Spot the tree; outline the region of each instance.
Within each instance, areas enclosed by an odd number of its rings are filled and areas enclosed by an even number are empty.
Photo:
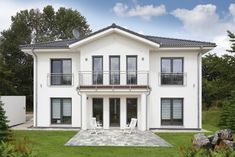
[[[224,102],[222,112],[220,118],[219,126],[222,128],[228,128],[233,130],[234,132],[235,130],[235,92],[233,91],[230,98],[226,101]]]
[[[73,29],[77,29],[81,35],[88,35],[91,31],[84,16],[83,16],[76,10],[61,8],[56,12],[52,6],[45,6],[42,12],[38,9],[23,10],[17,13],[11,19],[12,23],[10,28],[1,32],[0,43],[0,67],[2,71],[0,75],[4,75],[4,81],[8,81],[7,82],[0,84],[1,90],[7,95],[14,95],[18,94],[22,95],[26,95],[27,103],[27,108],[32,105],[33,78],[32,57],[29,55],[25,54],[19,49],[19,45],[26,44],[33,42],[38,42],[54,40],[62,39],[66,39],[73,38],[72,31]]]
[[[202,72],[203,77],[202,96],[204,108],[206,107],[207,108],[213,106],[221,106],[224,100],[227,100],[231,95],[231,91],[235,89],[235,57],[230,55],[224,55],[220,57],[214,54],[209,54],[205,56],[204,56],[202,60],[203,63]]]
[[[230,50],[226,50],[232,53],[234,53],[235,51],[235,37],[234,33],[233,33],[229,31],[227,31],[228,35],[230,39],[231,45],[231,49]]]
[[[7,123],[8,123],[7,118],[5,115],[5,112],[3,108],[3,104],[0,100],[0,142],[3,141],[7,141],[11,138],[9,138],[10,136],[10,132],[9,127]]]

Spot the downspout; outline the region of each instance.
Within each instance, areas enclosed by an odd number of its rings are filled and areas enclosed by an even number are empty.
[[[197,65],[198,63],[197,68],[197,77],[198,75],[197,85],[198,89],[197,90],[197,103],[198,107],[196,108],[198,108],[198,112],[197,117],[198,115],[197,120],[198,118],[198,122],[197,126],[198,124],[198,130],[200,127],[200,122],[201,124],[200,120],[200,116],[201,118],[200,113],[201,113],[200,110],[201,110],[200,103],[200,94],[201,96],[200,89],[201,87],[200,82],[201,78],[200,74],[201,74],[200,70],[202,65],[200,62],[202,50],[203,50],[203,45],[202,47],[201,45],[200,50],[197,56]]]
[[[81,111],[80,115],[81,119],[81,127],[80,127],[82,130],[82,95],[81,95],[79,87],[76,88],[77,92],[77,93],[80,97],[80,99]]]
[[[150,80],[149,76],[149,72],[148,75],[148,89],[149,89],[147,94],[146,97],[146,130],[148,130],[148,117],[147,119],[148,115],[147,113],[149,112],[147,112],[148,110],[148,97],[151,93],[151,87],[149,87],[149,78]]]
[[[148,97],[151,93],[151,89],[152,88],[148,87],[149,88],[148,92],[146,96],[146,130],[148,130],[148,113],[147,115],[148,111],[147,113],[148,109]]]
[[[37,118],[38,102],[38,94],[37,90],[38,92],[37,88],[38,78],[37,79],[38,68],[37,63],[38,65],[38,59],[36,53],[34,52],[34,48],[32,48],[31,51],[33,55],[34,59],[34,82],[35,80],[34,85],[34,98],[35,96],[34,100],[35,98],[34,105],[34,110],[35,114],[33,115],[35,115],[34,119],[35,123],[35,126],[33,127],[37,127]]]

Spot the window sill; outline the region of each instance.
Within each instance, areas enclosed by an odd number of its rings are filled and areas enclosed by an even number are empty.
[[[184,128],[184,126],[182,125],[161,125],[161,128],[167,128],[165,129],[170,128]]]
[[[51,124],[50,127],[56,127],[54,128],[58,127],[56,128],[68,127],[72,127],[72,124]]]
[[[72,85],[48,85],[48,87],[55,88],[70,88],[74,86]]]
[[[161,87],[181,87],[182,88],[187,86],[185,85],[158,85]]]

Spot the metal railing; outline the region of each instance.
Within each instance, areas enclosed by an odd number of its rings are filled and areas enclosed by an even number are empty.
[[[51,73],[49,74],[48,75],[48,85],[52,85],[50,86],[57,85],[73,85],[73,73],[65,73],[67,74],[63,73]]]
[[[149,84],[149,72],[145,71],[80,71],[78,72],[79,76],[79,86],[106,86],[104,85],[113,86],[130,86],[143,85],[148,86]]]
[[[159,73],[160,86],[161,85],[186,85],[186,73]]]

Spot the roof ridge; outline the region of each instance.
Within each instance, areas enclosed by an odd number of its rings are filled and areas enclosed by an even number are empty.
[[[147,37],[151,37],[160,38],[169,39],[183,41],[187,41],[196,42],[205,43],[214,44],[216,43],[204,41],[194,40],[188,39],[184,39],[169,37],[156,36],[148,35],[144,35]]]

